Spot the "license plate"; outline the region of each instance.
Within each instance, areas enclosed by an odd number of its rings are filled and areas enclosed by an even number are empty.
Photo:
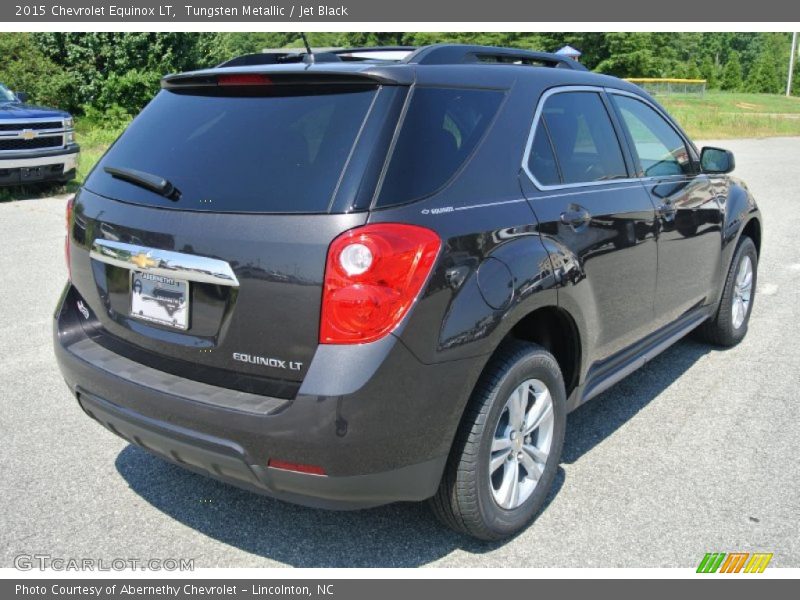
[[[131,316],[135,318],[183,330],[188,329],[189,301],[189,286],[187,281],[179,280],[144,272],[132,271],[131,276]]]
[[[33,167],[29,168],[22,168],[20,174],[20,179],[23,181],[37,181],[43,179],[44,175],[44,171],[43,167]]]

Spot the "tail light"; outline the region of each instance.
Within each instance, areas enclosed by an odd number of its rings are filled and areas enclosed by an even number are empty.
[[[387,223],[366,225],[349,231],[335,239],[328,250],[321,315],[320,344],[346,344],[371,342],[382,337],[395,328],[409,310],[427,278],[439,252],[441,241],[436,233],[428,229],[412,225]]]
[[[66,207],[66,233],[64,250],[65,248],[65,257],[68,274],[68,278],[71,282],[71,264],[70,241],[70,229],[72,221],[75,199],[74,195],[67,200]]]

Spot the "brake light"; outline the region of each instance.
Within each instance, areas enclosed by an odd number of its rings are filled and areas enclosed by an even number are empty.
[[[75,196],[73,195],[67,200],[66,207],[66,225],[65,250],[65,257],[68,274],[68,280],[71,281],[71,263],[70,240],[70,230],[74,208]]]
[[[436,232],[414,225],[387,223],[366,225],[346,232],[332,242],[327,257],[321,316],[320,343],[327,344],[365,343],[379,339],[394,329],[406,314],[415,300],[428,276],[439,252],[441,242]]]
[[[217,84],[221,86],[237,86],[260,85],[268,85],[272,83],[272,80],[266,75],[254,73],[245,73],[243,74],[239,74],[221,75],[217,77]]]

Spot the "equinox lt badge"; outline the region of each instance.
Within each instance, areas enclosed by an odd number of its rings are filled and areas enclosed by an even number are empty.
[[[301,371],[303,363],[283,360],[268,357],[256,356],[243,353],[233,353],[233,360],[240,362],[266,366],[274,368],[286,369],[296,371]]]

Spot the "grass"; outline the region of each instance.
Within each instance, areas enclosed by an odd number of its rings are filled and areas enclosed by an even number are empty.
[[[75,181],[82,183],[95,164],[110,146],[122,132],[128,124],[129,120],[114,122],[105,121],[99,122],[76,118],[76,138],[81,147],[81,156]]]
[[[749,138],[760,137],[787,136],[800,136],[800,98],[780,95],[718,92],[708,92],[702,96],[690,94],[661,95],[656,97],[677,121],[684,127],[689,135],[696,139]]]
[[[703,95],[689,94],[659,95],[658,99],[694,139],[711,139],[786,136],[800,136],[800,98],[777,95],[720,92],[714,91]],[[97,161],[128,124],[128,119],[118,120],[108,119],[102,120],[78,117],[76,121],[76,137],[82,149],[76,179],[64,186],[46,186],[38,185],[9,188],[0,188],[0,202],[18,199],[43,197],[76,191]]]

